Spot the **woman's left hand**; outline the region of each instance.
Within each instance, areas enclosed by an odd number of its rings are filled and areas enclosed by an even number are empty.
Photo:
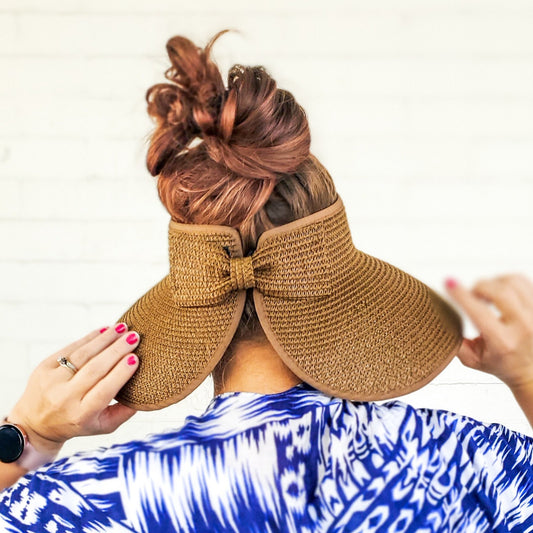
[[[31,374],[25,391],[7,418],[8,422],[19,424],[26,432],[33,447],[41,453],[51,455],[57,454],[66,440],[76,436],[110,433],[135,414],[136,410],[119,403],[109,405],[123,385],[131,378],[138,366],[138,359],[132,352],[139,343],[139,334],[128,330],[124,323],[123,329],[118,324],[102,332],[95,330],[44,360]],[[57,358],[64,356],[77,368],[76,372],[59,364]]]

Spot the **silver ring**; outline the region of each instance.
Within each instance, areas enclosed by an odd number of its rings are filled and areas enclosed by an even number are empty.
[[[62,356],[60,356],[56,361],[60,364],[59,365],[69,369],[70,370],[75,374],[78,370],[76,366],[66,357]]]

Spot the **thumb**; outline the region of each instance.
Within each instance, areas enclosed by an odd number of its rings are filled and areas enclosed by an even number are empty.
[[[483,337],[479,336],[474,339],[463,338],[457,357],[459,358],[462,364],[472,369],[481,370],[482,355],[484,348],[484,342]]]
[[[481,329],[486,321],[488,316],[486,306],[476,298],[454,278],[446,278],[445,284],[448,294],[464,309],[477,327]],[[485,342],[481,334],[477,338],[471,339],[463,338],[462,342],[457,355],[463,365],[477,370],[481,370],[482,357],[485,350]]]
[[[137,411],[130,407],[120,403],[116,403],[103,410],[99,418],[100,424],[100,431],[104,434],[111,433],[117,429],[121,425],[133,416]]]
[[[486,340],[489,344],[496,344],[497,340],[505,337],[505,333],[502,325],[499,319],[489,306],[486,301],[476,295],[454,279],[449,277],[445,282],[448,295],[464,310],[479,332],[481,339],[476,341],[475,349],[480,354],[484,353],[478,349],[483,348]],[[478,346],[481,341],[483,341],[482,345]]]

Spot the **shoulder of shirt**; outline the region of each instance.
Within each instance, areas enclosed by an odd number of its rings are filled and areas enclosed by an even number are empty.
[[[226,398],[230,400],[224,405],[219,405],[215,414],[209,408],[200,416],[188,416],[181,427],[169,429],[147,435],[142,438],[78,453],[58,460],[47,467],[52,471],[60,469],[63,474],[92,470],[113,469],[125,455],[174,452],[183,447],[203,445],[207,441],[222,440],[272,422],[272,412],[267,409],[261,409],[261,396],[240,406],[240,397],[229,394]],[[423,429],[427,435],[438,439],[454,433],[459,439],[479,435],[518,435],[533,444],[533,438],[512,431],[500,424],[488,424],[468,416],[443,409],[427,408],[419,408],[398,399],[378,402],[367,402],[351,401],[318,393],[301,391],[285,412],[281,411],[284,421],[297,420],[312,411],[343,411],[343,424],[352,419],[365,420],[365,425],[371,425],[374,431],[381,431],[391,434],[410,434],[410,426],[416,425],[417,431]],[[232,432],[217,431],[218,414],[235,410],[231,416],[239,417],[239,407],[246,407],[242,412],[244,421],[252,409],[256,409],[251,426],[232,423],[233,428]],[[223,399],[211,402],[210,407]]]
[[[473,417],[442,408],[416,407],[401,400],[386,401],[380,404],[373,401],[374,405],[379,405],[378,409],[385,409],[388,413],[402,412],[406,416],[410,415],[414,417],[429,428],[438,435],[445,431],[453,433],[460,439],[468,438],[483,435],[486,437],[495,438],[499,437],[509,439],[518,439],[523,442],[533,446],[533,437],[527,435],[513,430],[498,422],[487,422],[479,420]]]

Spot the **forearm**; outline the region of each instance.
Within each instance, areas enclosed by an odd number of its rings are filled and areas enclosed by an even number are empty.
[[[21,477],[25,475],[28,471],[15,463],[0,463],[0,492],[9,487],[18,481]]]
[[[4,437],[4,445],[0,467],[0,492],[9,487],[31,470],[35,470],[55,459],[61,448],[62,444],[44,438],[35,432],[26,424],[22,425],[22,420],[15,410],[5,419],[5,423],[1,426]],[[13,440],[14,434],[17,438],[15,447]]]
[[[529,383],[521,386],[516,386],[510,387],[512,392],[527,418],[532,428],[533,428],[533,383]]]

